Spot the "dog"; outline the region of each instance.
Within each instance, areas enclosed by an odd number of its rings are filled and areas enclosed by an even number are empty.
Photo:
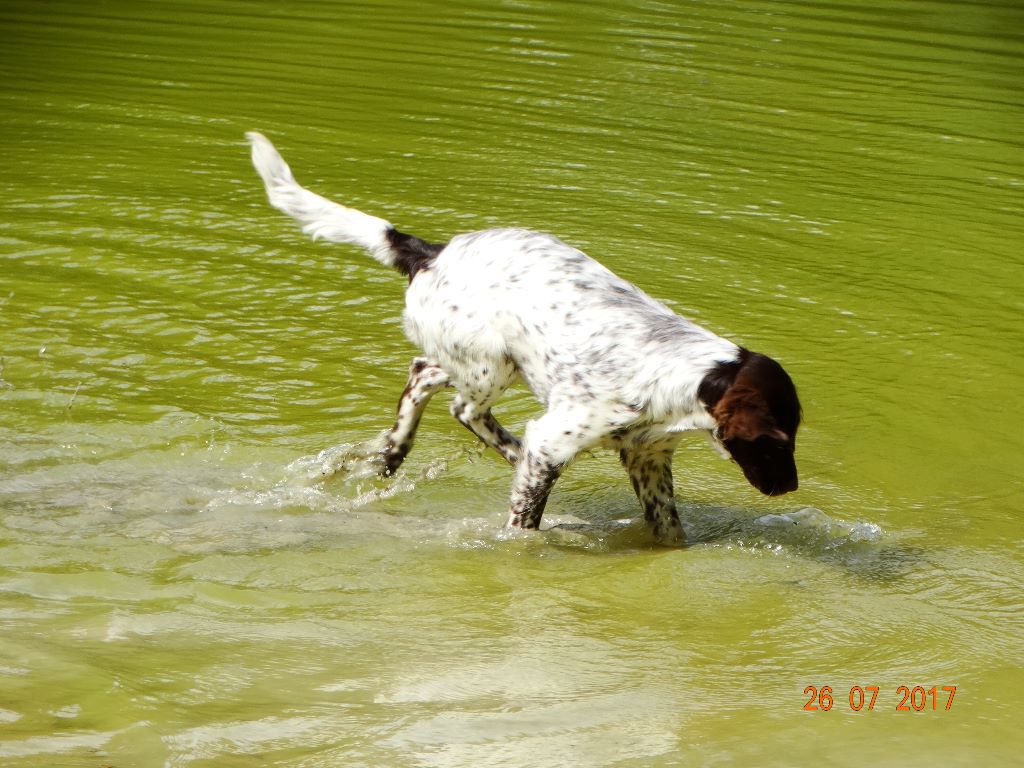
[[[422,414],[431,397],[446,386],[457,390],[450,409],[454,417],[515,468],[507,518],[510,528],[538,529],[553,484],[578,453],[598,445],[617,449],[657,543],[673,545],[686,541],[673,500],[672,455],[684,432],[703,431],[722,454],[736,462],[751,485],[770,497],[798,489],[794,450],[802,412],[794,384],[781,365],[768,356],[745,349],[676,314],[588,256],[551,235],[523,229],[492,229],[459,235],[439,245],[399,231],[388,221],[330,201],[300,186],[280,154],[263,134],[247,133],[254,166],[264,182],[271,205],[293,217],[312,238],[362,246],[378,261],[408,277],[404,330],[425,355],[413,360],[394,424],[379,457],[384,476],[394,473],[409,453]],[[524,381],[546,410],[527,424],[521,440],[499,425],[490,408],[516,379]]]

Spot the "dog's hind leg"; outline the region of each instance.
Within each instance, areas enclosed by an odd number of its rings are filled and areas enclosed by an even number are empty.
[[[398,404],[396,421],[386,440],[385,446],[381,452],[384,465],[380,473],[386,476],[393,474],[403,462],[412,447],[416,430],[423,412],[430,398],[449,383],[448,374],[437,364],[425,358],[415,358],[411,364],[409,378]]]
[[[516,465],[521,454],[521,441],[502,427],[490,411],[491,407],[515,380],[518,374],[514,364],[509,357],[481,357],[472,364],[461,366],[459,380],[452,383],[459,389],[450,409],[452,416],[511,464]]]
[[[451,405],[451,414],[486,444],[501,455],[507,461],[515,467],[521,454],[521,441],[502,427],[495,418],[488,407],[482,407],[477,403],[465,398],[461,393],[456,395]]]
[[[685,539],[675,506],[671,465],[675,442],[670,445],[648,446],[630,446],[620,450],[620,458],[629,475],[633,487],[644,511],[645,519],[652,530],[656,541],[664,545],[680,545]]]

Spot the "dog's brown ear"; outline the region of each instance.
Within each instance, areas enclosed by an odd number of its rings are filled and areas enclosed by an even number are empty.
[[[778,440],[787,441],[788,437],[778,426],[773,417],[767,403],[759,391],[747,386],[734,385],[720,399],[713,412],[718,424],[718,435],[722,441],[737,439],[752,441],[763,436],[768,436]]]

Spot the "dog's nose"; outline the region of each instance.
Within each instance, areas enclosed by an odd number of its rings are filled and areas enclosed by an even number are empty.
[[[798,477],[795,475],[789,478],[779,481],[778,480],[766,490],[763,489],[766,494],[772,496],[777,496],[786,494],[797,490],[799,485]]]

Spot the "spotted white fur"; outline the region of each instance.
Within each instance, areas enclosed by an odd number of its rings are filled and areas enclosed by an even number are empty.
[[[671,458],[683,432],[705,430],[719,449],[731,449],[741,437],[718,434],[728,414],[715,410],[723,394],[740,391],[734,384],[750,353],[675,313],[586,255],[553,236],[523,229],[494,229],[455,236],[446,246],[434,246],[397,232],[389,222],[331,202],[299,186],[282,158],[264,136],[250,133],[254,164],[265,182],[271,204],[297,219],[313,237],[361,245],[382,263],[398,267],[410,277],[403,322],[407,335],[426,355],[415,360],[383,457],[385,474],[393,472],[408,453],[421,415],[431,396],[447,385],[457,390],[451,413],[516,467],[509,509],[510,527],[538,528],[551,485],[580,451],[600,445],[617,449],[658,541],[677,544],[683,538],[672,495]],[[514,381],[521,378],[546,408],[544,414],[528,423],[522,442],[503,429],[491,415],[491,407]],[[777,450],[763,441],[786,442],[791,460],[797,422],[783,430],[766,407],[757,406],[767,413],[756,428],[747,427],[741,439]],[[773,485],[738,457],[750,481],[769,494],[795,489],[795,473]],[[725,381],[712,398],[704,393],[717,375]]]

